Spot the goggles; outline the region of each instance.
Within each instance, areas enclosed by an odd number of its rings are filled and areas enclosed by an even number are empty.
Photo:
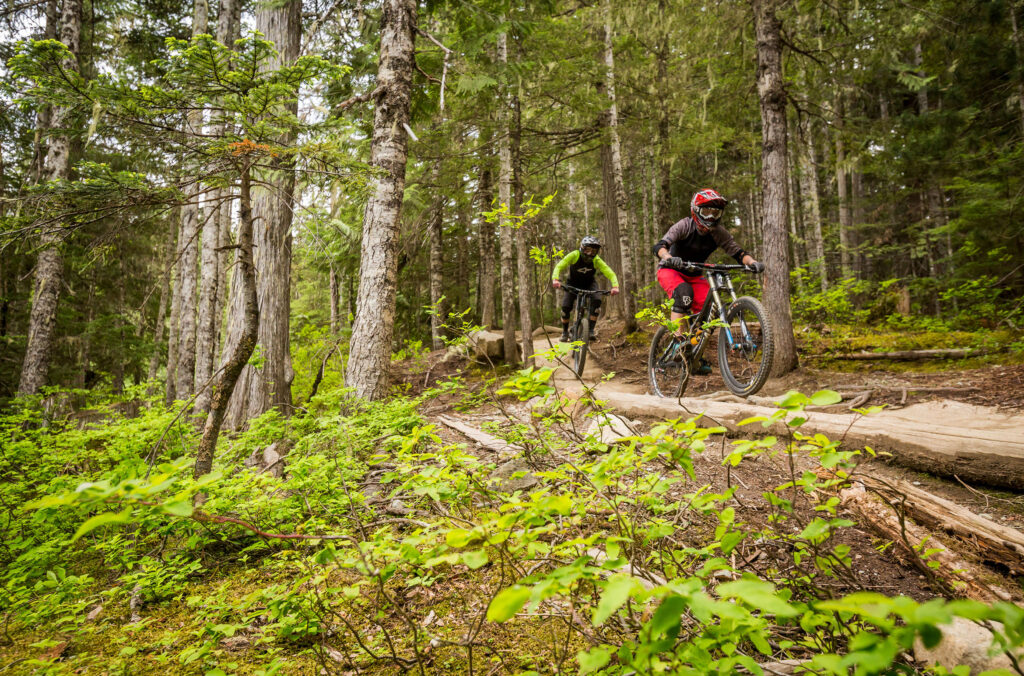
[[[703,219],[709,221],[716,221],[720,219],[725,208],[706,206],[696,207],[696,213]]]

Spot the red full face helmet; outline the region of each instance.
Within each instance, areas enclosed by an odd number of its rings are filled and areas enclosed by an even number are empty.
[[[703,234],[719,222],[727,204],[727,200],[714,190],[710,189],[706,189],[696,192],[693,196],[691,202],[691,216],[697,225],[698,230]]]

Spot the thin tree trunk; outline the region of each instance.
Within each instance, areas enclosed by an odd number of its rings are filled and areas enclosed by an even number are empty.
[[[177,399],[176,392],[176,378],[180,316],[181,306],[180,284],[179,280],[181,272],[180,268],[181,260],[180,256],[182,229],[183,224],[180,214],[176,213],[176,247],[172,255],[171,276],[169,280],[171,292],[171,305],[168,326],[168,344],[167,349],[165,402],[169,406]]]
[[[864,233],[863,228],[865,217],[863,186],[863,178],[858,161],[854,162],[851,174],[852,230],[850,234],[850,240],[854,248],[851,254],[850,259],[854,275],[858,279],[863,278],[864,272],[864,254],[861,239]]]
[[[620,265],[622,300],[625,324],[625,332],[629,334],[637,330],[636,309],[636,285],[632,255],[634,249],[630,237],[633,225],[624,183],[620,139],[618,129],[618,116],[615,89],[614,57],[612,39],[612,20],[610,0],[604,0],[604,44],[605,90],[609,105],[607,117],[610,136],[609,143],[609,158],[611,165],[616,213],[616,220],[619,232]]]
[[[432,171],[431,185],[435,195],[427,227],[429,236],[429,277],[430,299],[433,310],[430,320],[431,327],[432,349],[439,350],[444,347],[443,330],[447,314],[443,306],[442,297],[444,293],[443,225],[444,207],[444,200],[439,184],[441,159],[437,158]]]
[[[226,286],[226,243],[223,238],[230,227],[232,197],[230,188],[214,191],[210,207],[211,213],[206,217],[202,232],[199,299],[196,335],[196,358],[194,386],[197,393],[194,408],[197,413],[208,412],[212,392],[209,385],[219,354],[219,337],[224,294]],[[216,24],[216,40],[231,47],[239,29],[239,0],[221,0]],[[227,130],[222,123],[213,132],[222,134]]]
[[[175,372],[175,398],[182,399],[189,397],[195,390],[197,319],[198,268],[201,234],[200,184],[197,180],[190,188],[186,204],[182,208],[182,232],[179,240],[180,254],[178,289],[180,295],[178,351]],[[207,33],[209,8],[206,0],[195,0],[192,37]],[[202,134],[203,110],[194,110],[189,115],[186,123],[192,133]]]
[[[34,395],[46,384],[53,347],[60,290],[63,283],[63,260],[58,232],[48,231],[40,237],[40,248],[34,277],[32,307],[29,320],[26,350],[19,381],[18,396]],[[59,131],[50,138],[41,174],[42,181],[66,180],[70,174],[70,141],[66,128],[73,122],[70,118],[72,111],[69,107],[55,107],[51,114],[51,128]],[[60,39],[68,48],[70,56],[61,66],[67,70],[79,71],[77,59],[79,51],[81,31],[81,0],[64,0],[60,21]]]
[[[775,354],[772,372],[777,376],[797,368],[798,362],[790,309],[789,269],[786,241],[786,157],[787,153],[786,124],[786,95],[783,84],[782,59],[781,22],[776,15],[777,0],[753,0],[757,46],[757,83],[762,119],[762,185],[765,240],[764,245],[766,270],[764,284],[764,298],[767,312],[771,319],[775,344]]]
[[[237,342],[227,346],[228,356],[217,380],[209,412],[205,421],[194,467],[194,476],[199,477],[211,471],[218,437],[229,402],[241,373],[255,349],[258,333],[260,312],[257,299],[255,267],[253,257],[253,220],[250,191],[250,170],[247,166],[242,169],[239,199],[240,203],[240,220],[236,261],[236,278],[239,284],[239,297],[243,299],[242,331]]]
[[[383,172],[376,180],[375,190],[366,207],[363,230],[357,307],[351,342],[352,347],[346,375],[347,382],[359,397],[374,400],[382,398],[386,394],[394,325],[398,239],[407,154],[406,127],[409,123],[412,77],[414,69],[414,34],[417,18],[417,6],[415,0],[385,0],[382,4],[382,31],[377,83],[382,91],[375,111],[370,164]]]
[[[338,275],[335,265],[331,263],[329,271],[330,315],[330,329],[331,335],[335,337],[339,335],[340,331],[340,320],[339,316],[340,296],[340,287]]]
[[[480,309],[480,324],[487,328],[493,328],[495,324],[495,268],[494,225],[480,214],[478,234],[480,255],[479,268],[478,302]],[[489,158],[482,155],[480,159],[479,178],[476,200],[478,214],[491,210],[493,199]]]
[[[504,340],[504,356],[507,364],[518,364],[515,334],[515,293],[514,289],[515,259],[512,226],[508,215],[512,210],[512,171],[509,108],[507,88],[500,101],[499,177],[499,207],[503,212],[499,219],[501,295],[502,301],[502,321]],[[507,65],[507,35],[503,33],[498,36],[498,55],[500,63]]]
[[[532,335],[533,330],[532,319],[532,278],[527,237],[526,223],[520,221],[515,233],[516,237],[519,314],[520,324],[520,342],[523,364],[534,367]],[[521,174],[521,132],[520,99],[516,94],[513,98],[513,122],[510,127],[512,148],[513,170],[515,189],[515,212],[519,214],[523,200]]]
[[[820,280],[820,287],[823,294],[828,288],[828,266],[825,258],[823,236],[816,154],[813,137],[813,130],[809,121],[802,129],[804,143],[803,151],[800,155],[800,160],[802,165],[801,178],[803,185],[802,194],[808,204],[805,212],[810,220],[810,230],[812,238],[813,252],[818,269]]]
[[[155,323],[153,331],[153,342],[154,348],[150,360],[147,373],[147,379],[152,380],[156,377],[158,370],[165,325],[170,287],[176,242],[175,241],[176,227],[167,227],[167,243],[163,260],[163,272],[161,276],[161,283],[157,317]]]
[[[801,213],[799,208],[800,192],[798,183],[796,179],[792,153],[787,153],[787,194],[788,216],[792,256],[792,265],[794,269],[802,267],[805,257],[802,249],[804,241],[801,235],[802,229],[802,222]],[[803,275],[797,277],[798,290],[802,291]]]
[[[839,216],[840,266],[842,279],[850,279],[854,276],[851,262],[852,244],[852,213],[848,189],[845,143],[843,136],[844,120],[844,110],[842,94],[837,94],[836,101],[836,114],[835,127],[836,131],[835,144],[837,193]]]
[[[1018,0],[1011,3],[1009,8],[1017,67],[1017,82],[1016,86],[1018,103],[1022,132],[1024,132],[1024,46],[1021,34],[1018,28],[1018,21],[1017,16],[1018,8],[1021,3]]]

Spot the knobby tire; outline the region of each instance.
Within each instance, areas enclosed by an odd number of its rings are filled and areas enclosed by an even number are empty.
[[[726,313],[726,318],[729,328],[723,327],[718,329],[718,359],[722,377],[728,389],[737,396],[746,397],[754,394],[762,388],[770,374],[774,352],[774,344],[771,325],[767,314],[761,303],[755,298],[745,296],[737,299],[729,307]],[[742,314],[749,319],[749,315],[753,315],[760,328],[760,335],[756,337],[757,348],[760,353],[760,362],[751,376],[734,373],[729,361],[730,351],[725,333],[734,328],[734,339],[742,340],[741,328],[738,322],[733,328],[733,321]],[[739,353],[733,352],[734,357]]]

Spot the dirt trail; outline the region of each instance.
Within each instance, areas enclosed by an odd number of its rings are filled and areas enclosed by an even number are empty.
[[[851,414],[810,411],[802,431],[806,433],[822,433],[833,439],[843,439],[846,446],[871,447],[875,450],[892,453],[896,462],[923,471],[1016,490],[1024,490],[1024,414],[1006,414],[992,408],[945,400],[915,404],[899,410],[885,410],[867,417]],[[736,423],[749,417],[769,415],[777,409],[752,404],[711,401],[695,398],[665,399],[646,394],[646,383],[624,383],[613,379],[601,382],[606,372],[601,366],[603,348],[599,344],[585,367],[583,381],[596,387],[597,395],[613,409],[626,415],[670,418],[703,414],[709,419],[709,424],[721,424],[733,431],[739,430]],[[556,367],[555,383],[568,391],[581,391],[581,383],[568,369],[556,363],[538,360],[541,364]],[[536,340],[537,347],[543,349],[547,341],[541,335]],[[787,430],[781,425],[776,425],[772,432],[781,435]]]

